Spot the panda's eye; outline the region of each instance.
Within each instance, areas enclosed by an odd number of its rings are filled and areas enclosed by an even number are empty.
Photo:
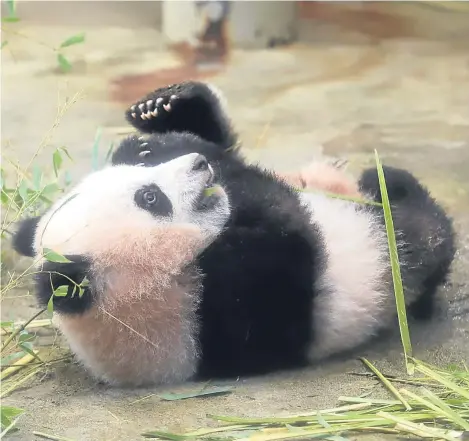
[[[156,184],[152,183],[141,187],[134,193],[134,202],[138,208],[145,210],[155,216],[171,216],[173,208],[171,202],[168,197]]]
[[[157,202],[158,198],[156,192],[152,191],[147,191],[143,193],[143,198],[146,204],[150,205],[154,205]]]

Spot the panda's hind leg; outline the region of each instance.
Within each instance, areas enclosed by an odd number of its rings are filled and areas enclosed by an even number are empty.
[[[127,109],[125,115],[130,124],[142,133],[190,132],[208,141],[215,143],[227,149],[236,143],[236,137],[232,130],[230,122],[224,107],[224,96],[213,86],[202,82],[186,81],[155,90],[139,100]]]
[[[417,319],[429,319],[433,314],[435,306],[435,296],[438,290],[446,281],[449,275],[456,249],[455,236],[452,220],[445,211],[430,195],[428,191],[412,174],[405,170],[385,166],[383,169],[392,210],[393,222],[399,244],[398,251],[407,302],[410,314]],[[378,176],[375,167],[364,171],[359,181],[359,185],[362,192],[381,202]],[[376,208],[380,213],[382,219],[382,208]]]
[[[323,161],[317,160],[310,163],[296,172],[282,173],[278,175],[291,185],[298,188],[322,191],[339,195],[361,198],[357,181],[344,170],[344,166],[347,162],[344,159],[332,161]]]

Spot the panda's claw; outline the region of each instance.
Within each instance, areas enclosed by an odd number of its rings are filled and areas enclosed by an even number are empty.
[[[148,156],[151,152],[150,150],[147,150],[143,151],[139,153],[139,157],[144,157]]]
[[[165,98],[159,97],[156,99],[150,99],[144,102],[130,106],[131,118],[136,119],[139,115],[141,120],[150,120],[159,116],[158,106],[162,106],[164,110],[168,113],[172,111],[172,107],[170,101],[174,101],[178,97],[174,94],[167,98],[166,99],[169,102],[163,103],[165,102]]]
[[[349,163],[348,159],[344,158],[339,158],[332,161],[331,160],[331,165],[336,168],[340,170],[340,169],[344,169],[348,164]]]

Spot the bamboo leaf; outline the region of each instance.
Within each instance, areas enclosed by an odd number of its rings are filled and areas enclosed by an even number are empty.
[[[57,148],[53,154],[53,166],[56,177],[58,177],[60,167],[61,167],[63,160],[59,150]]]
[[[23,179],[20,184],[18,188],[18,193],[25,204],[27,202],[29,198],[28,195],[28,189],[27,182]]]
[[[376,150],[375,151],[375,156],[383,209],[389,249],[396,305],[401,338],[408,375],[413,375],[414,371],[414,366],[411,360],[412,354],[412,349],[407,319],[405,301],[398,254],[397,246],[390,203],[388,196],[383,168]]]
[[[51,262],[58,263],[71,263],[73,262],[67,259],[67,258],[52,250],[48,248],[44,248],[43,251],[43,255],[45,259]]]
[[[437,373],[433,370],[419,363],[415,366],[417,370],[427,376],[430,377],[439,382],[449,389],[453,390],[456,393],[469,400],[469,390],[462,388],[450,380],[441,375]]]
[[[67,72],[71,70],[72,66],[68,60],[63,54],[59,53],[57,56],[57,60],[60,68],[63,72]]]
[[[9,426],[12,422],[13,418],[24,413],[24,409],[9,406],[5,406],[1,405],[0,408],[0,416],[2,429],[4,429]]]
[[[32,180],[34,188],[39,191],[41,183],[42,179],[42,172],[39,166],[35,165],[33,167],[33,176]]]
[[[397,389],[393,386],[389,380],[385,378],[383,374],[365,358],[360,358],[361,361],[374,373],[391,393],[404,405],[407,410],[411,410],[412,409],[408,402],[404,399]]]
[[[68,149],[66,147],[62,146],[57,149],[63,152],[64,152],[71,162],[74,162],[73,159],[68,151]]]
[[[85,38],[85,33],[81,33],[72,36],[65,40],[60,44],[60,48],[63,48],[74,45],[84,42]]]
[[[98,170],[99,166],[99,145],[102,133],[102,129],[99,126],[96,132],[92,150],[92,169],[94,170]]]

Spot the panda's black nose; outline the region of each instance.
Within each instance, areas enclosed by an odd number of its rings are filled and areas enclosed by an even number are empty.
[[[192,170],[193,171],[198,171],[196,172],[204,171],[208,170],[208,162],[205,156],[200,154],[195,158],[195,159],[193,163]]]

